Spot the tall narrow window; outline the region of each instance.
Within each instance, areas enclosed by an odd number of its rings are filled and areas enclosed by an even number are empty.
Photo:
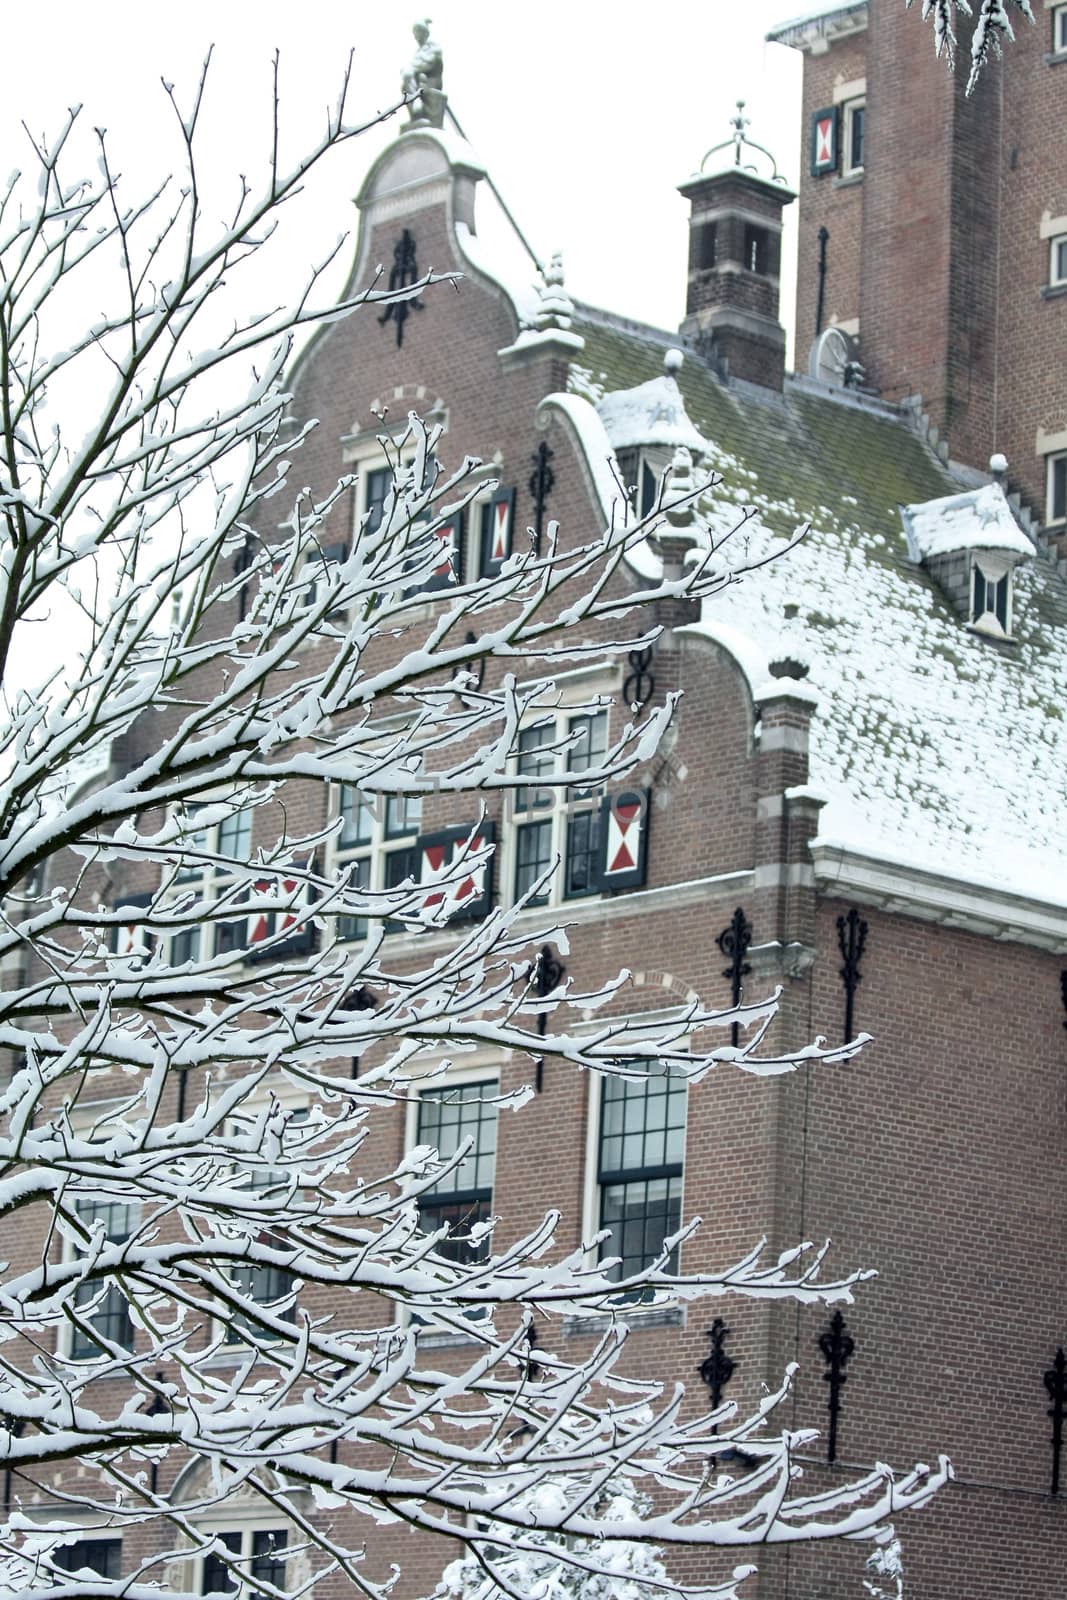
[[[762,275],[769,271],[769,235],[767,229],[746,223],[744,230],[744,266],[751,272]]]
[[[553,856],[553,814],[555,795],[550,791],[537,789],[536,782],[529,787],[524,786],[516,791],[516,810],[523,818],[516,830],[515,898],[519,899],[533,888],[550,866]],[[534,780],[548,776],[554,770],[556,754],[552,747],[555,737],[554,723],[543,723],[520,731],[518,738],[517,773]],[[548,886],[542,886],[533,903],[543,903],[548,897]]]
[[[1052,15],[1052,49],[1054,54],[1067,53],[1067,5],[1058,5],[1053,8]]]
[[[864,165],[865,123],[865,102],[860,100],[847,103],[844,109],[844,152],[843,175],[862,173]]]
[[[603,1083],[599,1137],[598,1174],[601,1228],[610,1229],[613,1237],[602,1246],[602,1255],[621,1257],[613,1277],[627,1277],[642,1269],[661,1249],[665,1240],[680,1227],[686,1112],[686,1083],[683,1077],[653,1068],[645,1078],[633,1082],[608,1076]],[[677,1252],[671,1252],[670,1269],[677,1269]]]
[[[353,887],[377,890],[397,887],[410,877],[418,877],[417,838],[421,822],[421,797],[400,795],[365,797],[350,785],[341,785],[338,804],[341,826],[336,848],[338,864],[346,867]],[[338,937],[343,940],[364,940],[368,935],[368,918],[344,916],[338,919]],[[387,929],[393,932],[394,924],[386,922]]]
[[[568,796],[570,804],[566,833],[564,898],[577,898],[598,892],[597,870],[600,856],[601,828],[600,788],[584,790],[575,788]],[[568,734],[577,736],[564,758],[573,771],[587,770],[601,763],[607,748],[607,717],[605,712],[570,719]]]
[[[133,1345],[133,1333],[127,1300],[118,1285],[111,1283],[99,1304],[87,1319],[101,1340],[128,1350]],[[102,1222],[109,1243],[120,1244],[128,1238],[131,1230],[131,1210],[128,1205],[118,1202],[84,1200],[77,1203],[77,1216],[91,1231],[95,1223]],[[75,1326],[72,1331],[70,1353],[74,1359],[86,1359],[99,1355],[105,1347],[81,1327]],[[100,1294],[101,1284],[99,1278],[80,1283],[75,1291],[74,1304],[78,1309],[87,1306]]]
[[[492,1098],[498,1092],[495,1080],[424,1091],[418,1101],[417,1143],[433,1145],[444,1158],[451,1158],[468,1139],[472,1145],[465,1159],[441,1178],[433,1190],[419,1197],[420,1221],[424,1230],[433,1231],[445,1224],[465,1235],[472,1225],[491,1217],[497,1134],[497,1107]],[[447,1239],[438,1251],[447,1258],[460,1263],[484,1260],[489,1243],[474,1244],[465,1237]]]
[[[1046,521],[1053,522],[1067,520],[1067,452],[1051,455],[1048,459],[1047,509]]]
[[[1067,235],[1062,235],[1053,238],[1050,242],[1050,261],[1049,278],[1050,286],[1055,287],[1067,285]]]

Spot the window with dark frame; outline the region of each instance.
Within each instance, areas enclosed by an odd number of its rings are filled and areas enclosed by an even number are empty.
[[[84,1538],[59,1548],[54,1553],[52,1558],[54,1566],[69,1574],[76,1574],[85,1570],[105,1580],[117,1580],[121,1575],[121,1560],[122,1542],[120,1538]]]
[[[463,1161],[440,1178],[433,1189],[419,1196],[420,1226],[429,1233],[446,1224],[464,1234],[474,1225],[491,1217],[497,1136],[496,1081],[490,1080],[423,1091],[419,1096],[416,1143],[433,1145],[444,1159],[451,1158],[468,1139],[472,1146]],[[488,1253],[488,1240],[475,1244],[465,1237],[449,1238],[438,1247],[440,1254],[457,1263],[483,1262]]]
[[[577,773],[601,765],[609,743],[606,712],[576,714],[561,725],[548,721],[520,731],[516,762],[518,774],[536,781],[516,790],[516,809],[514,895],[516,899],[526,894],[551,865],[556,856],[563,857],[561,896],[565,900],[599,893],[598,871],[602,842],[602,786],[537,791],[536,780],[566,769]],[[550,890],[546,885],[532,903],[541,904],[550,898]]]
[[[102,1301],[88,1320],[103,1340],[124,1349],[133,1348],[133,1329],[127,1300],[117,1284],[110,1283]],[[90,1229],[95,1222],[103,1222],[109,1242],[119,1244],[128,1239],[131,1231],[131,1208],[123,1202],[85,1199],[77,1202],[76,1208],[79,1219]],[[100,1355],[106,1348],[78,1325],[71,1331],[70,1356],[74,1359],[89,1359]],[[100,1293],[101,1281],[94,1279],[79,1284],[75,1290],[74,1303],[76,1308],[86,1307]]]
[[[373,805],[352,786],[340,784],[338,806],[341,823],[336,849],[338,866],[346,866],[352,886],[367,889],[395,888],[410,877],[418,877],[417,842],[422,813],[422,797],[400,795],[376,796]],[[337,934],[342,941],[362,941],[368,936],[368,919],[353,916],[338,917]],[[402,931],[403,924],[386,918],[386,932]]]
[[[620,1257],[610,1275],[619,1280],[642,1270],[660,1251],[665,1240],[680,1227],[686,1118],[687,1080],[653,1065],[647,1076],[633,1081],[609,1076],[603,1079],[598,1146],[599,1227],[611,1230],[611,1238],[601,1246],[601,1258]],[[677,1251],[671,1253],[669,1269],[677,1270]]]
[[[248,917],[212,923],[196,923],[171,935],[169,946],[169,960],[172,966],[199,960],[210,955],[246,949],[248,937]],[[253,810],[247,809],[230,814],[211,829],[186,827],[185,844],[189,850],[218,855],[236,863],[249,862],[252,852]],[[175,885],[194,890],[199,898],[214,899],[224,892],[230,880],[224,863],[213,866],[193,860],[182,865],[175,875]],[[188,821],[193,824],[202,805],[187,808]]]
[[[255,1305],[268,1308],[288,1295],[293,1285],[293,1275],[285,1269],[272,1265],[255,1265],[245,1269],[237,1268],[229,1274],[235,1286]],[[251,1192],[261,1192],[288,1182],[287,1171],[253,1169],[247,1186]],[[236,1315],[227,1320],[225,1338],[227,1344],[241,1343],[248,1325],[247,1321]],[[288,1122],[295,1124],[307,1121],[308,1111],[303,1106],[290,1110]],[[295,1303],[278,1312],[286,1322],[296,1321]],[[279,1237],[264,1229],[261,1241],[279,1243]],[[259,1337],[265,1337],[265,1330],[259,1329]]]

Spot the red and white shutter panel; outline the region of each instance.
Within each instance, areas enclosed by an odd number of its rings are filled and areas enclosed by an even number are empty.
[[[512,487],[497,491],[483,511],[482,540],[482,576],[495,576],[512,553],[515,489]]]
[[[420,882],[427,884],[455,861],[458,855],[472,855],[493,842],[495,835],[495,825],[488,820],[479,824],[461,825],[421,836],[418,842],[420,869]],[[488,909],[491,874],[490,864],[471,861],[469,873],[447,886],[433,887],[422,902],[427,909],[439,905],[448,897],[459,904],[452,914],[452,920],[465,920],[485,915]]]
[[[599,877],[601,891],[632,888],[642,885],[645,880],[650,791],[633,789],[607,796],[602,803],[602,856]]]
[[[152,953],[153,937],[138,915],[152,904],[153,896],[149,894],[129,895],[113,902],[113,910],[124,919],[112,927],[110,944],[114,953],[120,957],[129,958],[138,956],[146,958]]]
[[[813,113],[811,137],[811,175],[820,176],[834,171],[838,168],[839,120],[838,107],[832,106]]]
[[[463,514],[459,511],[443,520],[435,530],[435,537],[441,545],[441,559],[435,566],[431,579],[423,586],[430,592],[450,587],[461,579],[462,528]]]

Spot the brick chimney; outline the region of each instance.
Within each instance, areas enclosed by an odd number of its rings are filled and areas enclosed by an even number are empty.
[[[740,101],[732,139],[708,152],[699,173],[678,187],[691,205],[686,315],[680,331],[707,345],[724,366],[725,374],[781,391],[784,375],[785,333],[779,320],[782,211],[796,196],[779,177],[770,154],[747,139]],[[716,152],[733,147],[733,163],[709,174],[703,171]],[[771,176],[761,176],[746,158],[756,151],[770,163]]]

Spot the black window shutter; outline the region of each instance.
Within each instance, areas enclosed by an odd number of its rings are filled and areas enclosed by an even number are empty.
[[[416,846],[418,863],[417,872],[423,882],[454,860],[457,852],[470,840],[472,851],[495,840],[495,824],[488,819],[479,823],[455,826],[421,835]],[[459,904],[452,914],[450,921],[476,920],[485,916],[490,906],[492,897],[492,859],[476,872],[473,865],[470,877],[454,887],[451,892]],[[444,901],[445,889],[435,889],[428,894],[424,904],[429,907]]]
[[[814,112],[812,116],[810,158],[810,171],[812,176],[821,176],[837,171],[839,164],[839,138],[840,124],[839,107],[831,106]]]
[[[139,913],[152,905],[154,898],[152,893],[122,895],[112,903],[113,912],[127,913],[127,920],[111,928],[110,946],[113,953],[128,956],[134,953],[133,948],[135,944],[143,945],[146,960],[154,948],[155,937],[144,930]]]
[[[605,796],[602,802],[601,835],[601,849],[598,886],[602,892],[635,888],[645,883],[651,790],[647,789],[629,789]]]
[[[515,493],[515,487],[509,487],[497,491],[481,509],[480,554],[480,576],[496,576],[512,553]]]

